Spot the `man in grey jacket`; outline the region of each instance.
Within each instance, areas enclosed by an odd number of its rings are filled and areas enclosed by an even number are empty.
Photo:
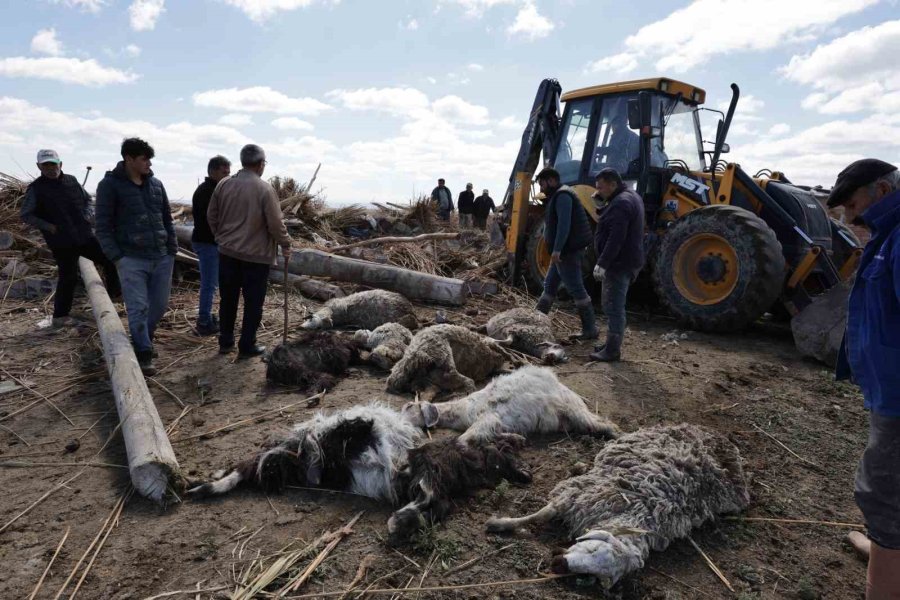
[[[256,333],[262,318],[270,266],[276,263],[275,244],[280,246],[285,260],[290,258],[291,244],[277,196],[271,184],[261,178],[267,165],[263,148],[249,143],[240,151],[242,169],[234,176],[223,179],[215,188],[207,212],[208,223],[218,245],[219,260],[220,315],[219,352],[225,354],[234,349],[234,331],[239,297],[243,294],[244,302],[243,320],[238,347],[238,359],[262,355],[266,348],[256,344]]]
[[[152,362],[154,352],[152,344],[156,327],[168,308],[174,259],[178,249],[168,198],[163,184],[153,176],[151,159],[155,156],[153,148],[145,141],[138,138],[124,139],[121,148],[122,159],[112,171],[107,172],[97,189],[96,208],[96,236],[105,255],[115,263],[121,284],[132,342],[140,366],[145,375],[156,374]]]
[[[450,216],[454,209],[452,198],[452,194],[445,184],[445,179],[439,178],[437,187],[434,188],[431,194],[431,198],[435,205],[440,219],[444,221],[449,221]]]

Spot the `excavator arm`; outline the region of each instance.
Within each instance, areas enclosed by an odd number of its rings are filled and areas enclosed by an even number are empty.
[[[528,122],[523,133],[519,151],[509,180],[509,184],[501,208],[501,226],[504,230],[511,277],[514,282],[520,278],[521,258],[525,246],[527,233],[529,198],[532,178],[535,174],[542,150],[545,164],[550,162],[556,150],[559,134],[561,116],[560,111],[561,86],[557,80],[548,78],[543,80],[538,88]]]

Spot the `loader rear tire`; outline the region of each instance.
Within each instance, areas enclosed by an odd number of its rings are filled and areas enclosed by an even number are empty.
[[[529,292],[533,294],[541,294],[543,290],[543,283],[550,266],[550,251],[544,239],[544,221],[538,221],[532,228],[529,233],[526,246],[526,250],[524,275]],[[592,274],[594,265],[596,261],[596,255],[592,243],[586,247],[582,263],[582,276],[585,287],[589,294],[593,293],[596,287]],[[568,296],[568,292],[563,284],[560,289],[560,297],[565,300]]]
[[[676,222],[664,233],[653,271],[654,285],[659,298],[682,324],[695,330],[725,332],[741,330],[762,316],[781,295],[785,273],[785,263],[781,246],[774,232],[760,217],[742,208],[725,205],[715,205],[694,210]]]

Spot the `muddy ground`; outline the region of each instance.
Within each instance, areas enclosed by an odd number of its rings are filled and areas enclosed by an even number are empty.
[[[360,497],[320,491],[292,490],[277,496],[242,490],[217,500],[174,504],[163,510],[136,496],[128,501],[82,582],[77,598],[136,599],[179,590],[214,590],[162,597],[225,598],[243,570],[257,568],[253,559],[300,547],[365,510],[361,520],[296,595],[340,591],[350,583],[364,557],[373,555],[364,586],[383,588],[448,586],[538,578],[547,571],[551,550],[568,541],[552,528],[513,537],[484,534],[483,523],[490,514],[524,514],[540,507],[553,486],[578,462],[589,464],[603,443],[591,438],[556,435],[530,440],[524,456],[534,472],[533,484],[523,487],[504,485],[459,502],[454,513],[410,545],[392,551],[383,541],[390,508]],[[687,422],[709,425],[727,434],[740,448],[752,477],[753,504],[745,516],[861,523],[851,492],[855,467],[866,441],[867,421],[860,394],[852,386],[834,383],[825,366],[797,357],[788,332],[765,324],[737,336],[691,333],[673,343],[662,338],[676,328],[666,317],[631,313],[623,363],[585,366],[588,344],[570,346],[571,362],[556,368],[562,380],[627,431],[651,424]],[[55,404],[59,412],[30,390],[0,394],[0,528],[48,492],[48,497],[0,533],[0,598],[25,598],[32,592],[65,532],[71,531],[36,597],[54,599],[128,486],[127,471],[113,466],[83,468],[73,463],[92,460],[110,465],[126,464],[121,437],[114,435],[105,450],[99,451],[118,423],[96,332],[82,298],[83,325],[52,331],[35,329],[47,305],[7,302],[0,307],[0,363],[8,375],[23,379]],[[731,593],[688,541],[677,541],[664,553],[653,553],[646,567],[606,592],[589,578],[421,593],[421,598],[619,598],[623,599],[754,598],[862,598],[866,567],[845,544],[846,526],[724,520],[696,531],[693,538],[735,588]],[[266,386],[263,362],[217,355],[215,338],[197,338],[190,333],[196,285],[182,284],[158,338],[160,374],[149,384],[164,424],[173,422],[189,406],[171,437],[180,465],[192,477],[201,477],[249,454],[271,431],[311,415],[300,394]],[[318,407],[330,410],[379,399],[398,407],[410,399],[384,393],[384,373],[355,367]],[[272,288],[261,341],[274,344],[280,336],[280,289]],[[479,302],[477,316],[456,309],[445,311],[453,323],[482,323],[506,304]],[[206,439],[190,437],[294,403],[283,411]],[[562,336],[575,329],[575,321],[564,307],[554,315]],[[499,552],[447,577],[447,569],[502,548]],[[68,597],[91,558],[89,554],[61,597]],[[301,299],[293,297],[292,318],[298,325],[304,312]],[[426,323],[434,318],[434,307],[420,306],[419,314]],[[37,400],[41,400],[25,412],[8,416]]]

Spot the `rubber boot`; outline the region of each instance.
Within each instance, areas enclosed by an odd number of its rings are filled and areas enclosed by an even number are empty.
[[[146,351],[140,351],[136,352],[136,356],[138,363],[143,375],[148,376],[155,375],[157,371],[152,362],[152,353],[151,349]]]
[[[869,557],[866,587],[866,600],[900,600],[900,550],[887,549],[872,542]]]
[[[537,303],[534,309],[545,314],[549,314],[550,309],[551,309],[554,302],[554,298],[543,293],[539,298]]]
[[[582,330],[580,335],[576,337],[580,340],[596,340],[599,336],[599,330],[597,326],[593,306],[589,299],[585,304],[576,304],[576,308],[580,318]]]
[[[621,356],[621,347],[623,339],[621,335],[607,333],[606,344],[595,347],[595,352],[588,356],[592,361],[605,362],[615,362],[620,360]]]

